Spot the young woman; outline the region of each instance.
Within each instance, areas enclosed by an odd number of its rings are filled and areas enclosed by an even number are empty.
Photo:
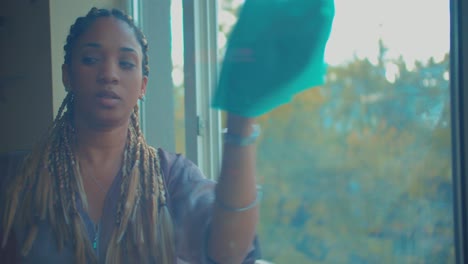
[[[63,82],[68,93],[51,128],[41,142],[27,156],[21,168],[16,170],[17,159],[11,159],[0,173],[11,178],[2,198],[0,240],[3,250],[0,254],[0,262],[43,263],[254,263],[256,252],[254,244],[258,212],[258,197],[255,179],[255,150],[254,139],[257,133],[254,119],[228,114],[228,139],[224,146],[222,169],[218,182],[207,180],[196,166],[185,158],[148,145],[139,127],[137,103],[151,87],[147,87],[149,71],[146,39],[130,18],[120,11],[92,8],[86,16],[78,18],[71,28],[64,47]]]

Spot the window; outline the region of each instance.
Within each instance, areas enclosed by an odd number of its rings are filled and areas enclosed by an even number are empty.
[[[263,243],[264,258],[275,263],[454,263],[453,215],[451,156],[449,68],[449,4],[447,0],[425,2],[425,11],[415,19],[415,10],[420,9],[420,3],[403,1],[357,1],[335,0],[336,15],[326,57],[329,66],[326,84],[300,94],[291,102],[260,118],[264,133],[259,144],[259,179],[264,184],[265,194],[261,210],[260,238]],[[220,0],[220,49],[222,47],[243,1]]]
[[[464,49],[462,11],[461,1],[436,0],[432,1],[357,1],[335,0],[336,12],[333,31],[328,45],[326,59],[329,64],[326,84],[298,95],[295,100],[258,119],[263,128],[258,151],[259,182],[264,185],[265,196],[262,205],[259,232],[264,258],[274,263],[463,263],[466,246],[466,204],[464,147],[463,98],[461,77],[464,70],[453,52]],[[196,1],[180,1],[182,9],[174,12],[183,12],[185,95],[185,151],[208,175],[215,177],[218,170],[221,125],[219,114],[209,109],[208,100],[216,82],[218,62],[222,60],[226,41],[244,1],[240,0]],[[450,19],[453,27],[450,36]],[[183,140],[178,133],[176,140]]]
[[[173,65],[172,78],[174,86],[174,94],[175,104],[174,108],[175,114],[175,121],[174,119],[175,126],[176,140],[175,144],[177,153],[185,153],[185,112],[184,69],[184,51],[183,24],[182,1],[173,0],[175,1],[171,1],[171,20],[172,52],[172,59]]]

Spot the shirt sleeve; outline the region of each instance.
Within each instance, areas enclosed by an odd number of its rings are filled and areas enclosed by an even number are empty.
[[[161,161],[161,168],[169,197],[168,202],[174,226],[177,257],[182,261],[188,263],[213,264],[214,262],[209,259],[207,252],[207,241],[210,225],[212,218],[213,205],[215,197],[215,191],[216,182],[206,178],[196,165],[181,155],[169,153],[160,149],[159,154]],[[257,237],[252,243],[251,249],[244,261],[243,264],[255,263],[255,260],[260,257],[260,252]]]

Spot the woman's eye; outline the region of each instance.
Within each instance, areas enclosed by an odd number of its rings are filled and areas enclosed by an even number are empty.
[[[86,65],[92,65],[97,63],[98,61],[98,59],[94,57],[91,57],[87,56],[82,58],[82,63]]]
[[[135,64],[131,62],[127,61],[122,61],[121,60],[120,65],[123,69],[133,69],[135,66]]]

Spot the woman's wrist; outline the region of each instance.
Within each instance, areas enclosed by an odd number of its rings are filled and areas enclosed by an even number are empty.
[[[254,126],[256,123],[256,119],[254,118],[245,117],[233,114],[228,114],[227,117],[227,130],[230,134],[234,135],[243,136],[247,136],[251,135],[254,131]]]
[[[255,123],[257,121],[253,118],[248,118],[240,116],[229,114],[227,120],[227,127],[224,131],[223,135],[224,143],[227,144],[242,147],[251,145],[255,143],[260,134],[261,130],[259,125]]]

